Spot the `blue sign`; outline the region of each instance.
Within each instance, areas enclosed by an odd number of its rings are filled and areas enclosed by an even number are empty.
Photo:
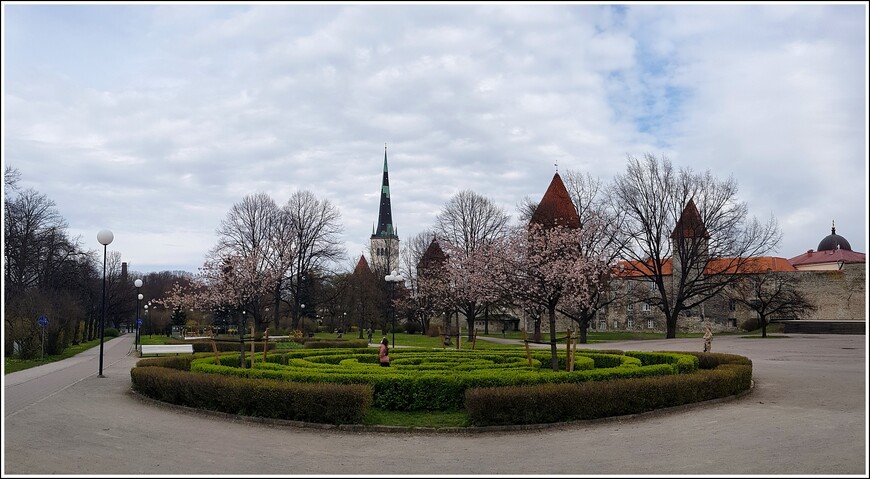
[[[39,316],[37,323],[38,325],[42,327],[46,327],[48,324],[48,319],[47,317],[43,315],[44,316]]]
[[[141,326],[143,321],[141,320],[143,319],[137,319],[137,325],[140,326]]]

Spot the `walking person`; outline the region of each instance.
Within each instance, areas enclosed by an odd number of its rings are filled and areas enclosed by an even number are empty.
[[[705,325],[705,332],[703,337],[704,341],[704,352],[711,352],[711,347],[713,335],[710,327]]]
[[[380,366],[385,367],[390,367],[389,349],[388,344],[388,340],[385,336],[381,342],[379,349],[379,362]]]

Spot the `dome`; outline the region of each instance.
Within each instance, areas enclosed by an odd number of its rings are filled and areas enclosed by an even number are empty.
[[[831,234],[822,239],[817,248],[817,251],[825,251],[841,249],[851,251],[851,247],[848,241],[843,237],[835,233],[835,228],[832,224]]]

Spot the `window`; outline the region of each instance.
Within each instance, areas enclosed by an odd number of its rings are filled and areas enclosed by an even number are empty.
[[[646,302],[643,302],[642,305],[642,311],[647,312],[649,312],[651,309],[650,304]]]
[[[730,300],[729,301],[729,306],[728,304],[729,311],[736,311],[736,301],[732,299]]]
[[[602,321],[604,320],[600,321],[599,322],[599,330],[606,330],[606,321]]]
[[[630,302],[627,306],[627,311],[631,312],[632,311],[634,310],[634,304]]]
[[[651,328],[650,329],[654,328],[654,321],[652,319],[648,319],[650,320],[647,320],[647,328]]]
[[[612,327],[613,325],[613,329],[618,329],[619,325],[618,321],[614,321]]]
[[[633,328],[634,324],[634,322],[632,318],[629,318],[627,321],[627,328]]]

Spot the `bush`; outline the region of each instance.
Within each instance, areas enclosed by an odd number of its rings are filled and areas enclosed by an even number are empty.
[[[119,331],[115,328],[111,327],[104,329],[104,337],[116,337],[120,335]]]
[[[336,348],[364,348],[368,346],[368,341],[365,339],[361,340],[357,339],[346,339],[340,338],[332,339],[310,338],[304,338],[302,341],[304,349]]]
[[[404,329],[406,333],[411,334],[416,334],[422,332],[422,325],[415,321],[408,321],[404,323]]]
[[[152,398],[174,404],[234,414],[331,424],[360,424],[371,406],[371,387],[364,385],[319,384],[302,384],[271,380],[257,380],[228,376],[195,373],[162,367],[136,367],[131,370],[133,389],[139,393]]]
[[[599,418],[638,413],[734,395],[746,390],[751,386],[752,362],[743,356],[708,353],[690,353],[697,357],[700,369],[693,373],[674,375],[570,384],[544,384],[540,385],[468,389],[465,394],[465,406],[472,424],[479,426],[513,424],[535,424]]]
[[[739,328],[745,331],[753,331],[760,328],[759,320],[756,318],[751,318],[746,320],[745,320],[740,323]]]

